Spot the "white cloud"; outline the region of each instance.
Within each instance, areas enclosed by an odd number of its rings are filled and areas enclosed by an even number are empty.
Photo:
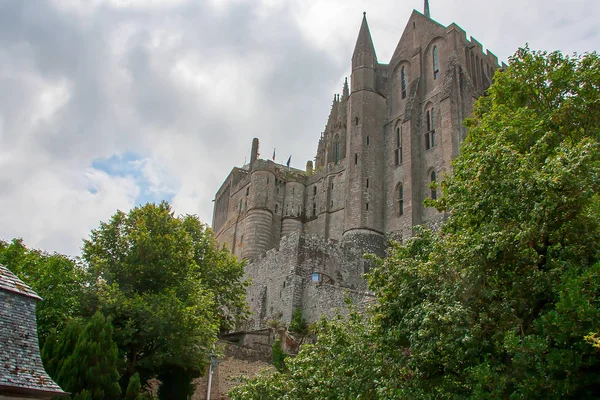
[[[5,2],[0,4],[0,208],[0,240],[22,236],[28,245],[77,255],[83,238],[118,209],[129,210],[139,198],[171,198],[175,212],[196,214],[210,224],[214,194],[233,166],[240,166],[248,156],[252,137],[260,137],[262,156],[268,158],[276,146],[278,161],[285,162],[291,153],[293,166],[301,168],[314,156],[316,145],[327,118],[333,93],[340,92],[344,76],[349,75],[351,54],[364,10],[367,16],[380,62],[388,63],[413,8],[422,8],[422,0],[406,2],[342,0],[216,0],[206,1],[184,0],[50,0],[35,2]],[[445,25],[455,22],[503,60],[528,41],[533,49],[561,50],[566,52],[594,50],[600,39],[595,16],[600,14],[600,3],[592,0],[517,1],[439,0],[430,3],[433,18]],[[140,156],[132,162],[140,175],[111,175],[91,167],[94,161],[131,152]]]

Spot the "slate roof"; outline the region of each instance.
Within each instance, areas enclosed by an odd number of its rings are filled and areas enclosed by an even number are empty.
[[[34,298],[38,300],[42,300],[30,287],[23,282],[7,268],[0,264],[0,289],[10,291]]]
[[[24,394],[36,398],[49,398],[50,393],[55,396],[65,394],[62,390],[46,373],[41,360],[38,341],[35,307],[37,301],[42,299],[34,291],[4,266],[0,265],[0,394]]]

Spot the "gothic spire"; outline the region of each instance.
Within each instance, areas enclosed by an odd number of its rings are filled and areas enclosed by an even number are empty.
[[[363,18],[359,33],[354,51],[354,55],[361,53],[370,53],[375,55],[375,51],[371,36],[367,22],[366,17],[366,12],[363,12]]]
[[[427,18],[431,18],[430,13],[429,0],[424,0],[424,14]]]
[[[347,77],[346,77],[344,82],[343,89],[342,99],[346,100],[349,96],[349,90]]]

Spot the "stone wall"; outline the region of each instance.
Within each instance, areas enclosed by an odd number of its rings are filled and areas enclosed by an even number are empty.
[[[271,320],[289,326],[294,310],[300,307],[308,322],[313,322],[319,319],[321,315],[329,315],[337,308],[343,312],[346,308],[345,299],[346,295],[360,304],[366,298],[366,283],[362,276],[369,267],[369,262],[362,257],[362,251],[370,246],[360,241],[365,238],[359,234],[342,241],[326,240],[319,236],[294,232],[282,238],[278,250],[273,249],[246,266],[246,278],[252,279],[252,284],[247,291],[247,300],[253,315],[241,328],[248,330],[265,328]]]

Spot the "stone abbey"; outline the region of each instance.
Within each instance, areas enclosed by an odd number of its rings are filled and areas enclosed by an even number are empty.
[[[490,85],[494,71],[500,67],[496,57],[454,23],[446,27],[431,19],[426,1],[425,13],[413,11],[389,63],[383,64],[378,61],[365,14],[363,17],[353,54],[350,81],[344,82],[341,95],[335,95],[326,127],[320,138],[314,162],[308,161],[305,172],[258,158],[258,139],[254,139],[249,165],[232,170],[215,196],[213,227],[218,243],[226,246],[237,256],[248,260],[246,275],[254,280],[246,295],[254,316],[243,329],[260,329],[272,318],[289,325],[294,310],[300,308],[307,320],[313,321],[343,305],[346,295],[361,303],[369,298],[362,275],[370,265],[361,255],[368,253],[383,255],[389,239],[400,240],[411,236],[415,225],[440,225],[445,216],[434,209],[424,207],[423,200],[436,197],[440,194],[433,184],[451,172],[451,164],[467,134],[462,120],[470,116],[474,102]]]

